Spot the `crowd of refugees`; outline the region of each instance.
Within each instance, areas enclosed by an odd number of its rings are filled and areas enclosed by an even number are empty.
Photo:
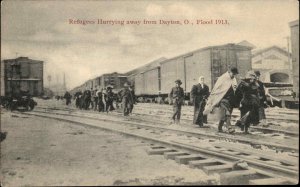
[[[236,76],[239,74],[238,69],[233,67],[218,78],[210,93],[209,88],[205,83],[205,78],[202,76],[199,77],[199,83],[193,86],[190,93],[190,101],[194,106],[194,114],[193,123],[201,127],[207,122],[207,115],[212,114],[217,114],[219,120],[218,127],[218,132],[223,132],[223,125],[229,133],[234,133],[236,127],[240,127],[245,133],[249,133],[248,130],[251,124],[254,125],[258,125],[261,121],[264,125],[266,122],[265,108],[267,107],[267,101],[264,84],[260,80],[260,71],[249,71],[243,79],[237,80]],[[135,98],[134,89],[126,82],[123,89],[117,93],[113,93],[113,86],[108,86],[103,89],[85,89],[84,92],[79,91],[75,93],[74,97],[76,107],[83,110],[90,110],[90,109],[101,112],[110,112],[116,109],[115,108],[113,102],[117,108],[121,105],[124,117],[131,114],[135,103]],[[169,94],[169,102],[173,107],[173,111],[171,124],[180,124],[181,110],[183,104],[184,106],[185,96],[184,91],[181,86],[182,82],[179,79],[175,81],[176,86],[172,88]],[[231,116],[234,108],[239,108],[240,112],[240,118],[233,126],[231,123]],[[66,92],[64,96],[66,100],[66,105],[70,105],[72,96],[69,92]]]
[[[124,117],[125,116],[127,116],[132,113],[133,107],[135,103],[135,98],[134,89],[127,83],[125,83],[123,89],[117,93],[113,93],[113,86],[108,86],[105,88],[97,89],[93,90],[92,88],[88,90],[88,88],[83,91],[79,91],[74,94],[75,104],[76,107],[82,110],[92,110],[101,112],[105,112],[107,113],[115,110],[115,106],[117,107],[118,108],[120,103],[122,108]],[[65,95],[66,101],[67,106],[70,102],[67,101],[71,96],[67,91]]]
[[[199,83],[193,86],[190,95],[190,100],[194,107],[194,116],[193,123],[202,127],[204,123],[207,123],[207,115],[213,113],[218,114],[219,121],[218,128],[218,132],[223,132],[223,127],[224,125],[229,133],[235,133],[235,127],[240,127],[245,133],[249,133],[248,129],[250,125],[257,125],[261,122],[266,123],[265,109],[267,106],[267,102],[265,90],[263,83],[259,80],[260,76],[260,71],[249,71],[244,79],[237,81],[236,77],[239,73],[237,68],[233,67],[228,70],[228,71],[218,78],[211,92],[209,92],[209,87],[205,84],[205,80],[202,75],[199,79]],[[173,106],[172,124],[180,124],[181,107],[184,103],[185,98],[184,91],[180,86],[182,83],[180,79],[175,81],[176,86],[171,89],[169,96],[170,104],[174,105]],[[231,125],[231,115],[234,108],[239,108],[241,117],[237,121],[235,125]]]

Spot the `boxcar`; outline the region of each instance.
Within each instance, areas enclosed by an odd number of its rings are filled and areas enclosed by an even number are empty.
[[[160,63],[167,59],[164,57],[160,58],[140,67],[130,71],[126,74],[131,85],[133,85],[135,89],[135,93],[139,98],[139,96],[144,97],[153,97],[159,95],[160,87]]]
[[[237,67],[240,73],[239,75],[243,77],[247,71],[251,69],[251,48],[243,46],[232,44],[226,44],[228,45],[215,46],[203,48],[189,53],[172,58],[161,63],[161,95],[166,96],[174,85],[174,81],[177,79],[181,79],[183,83],[182,86],[186,94],[188,95],[193,85],[197,84],[199,76],[204,76],[206,84],[211,88],[212,88],[219,76],[226,72],[229,67]]]
[[[134,79],[135,85],[135,94],[138,96],[147,97],[151,97],[158,96],[160,93],[160,67],[156,67],[156,68],[151,69],[144,72],[138,73],[140,74],[135,75],[135,81]]]
[[[124,83],[127,81],[127,76],[115,72],[115,73],[108,74],[104,74],[100,76],[90,80],[84,83],[83,86],[79,87],[82,89],[83,92],[85,89],[91,89],[96,90],[103,89],[110,85],[113,86],[114,89],[113,90],[114,92],[118,92],[121,88],[123,88]]]
[[[142,94],[149,95],[159,95],[160,93],[160,67],[156,67],[156,68],[149,70],[143,73],[144,89],[144,93]]]

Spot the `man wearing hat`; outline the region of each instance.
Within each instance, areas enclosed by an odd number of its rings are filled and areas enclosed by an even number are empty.
[[[124,88],[119,92],[120,97],[122,101],[123,112],[124,116],[128,116],[130,112],[131,105],[133,104],[133,99],[131,91],[129,90],[129,86],[130,86],[127,82],[124,84]]]
[[[104,112],[104,108],[105,106],[103,102],[103,91],[104,89],[99,87],[99,89],[96,93],[98,104],[97,102],[98,107],[98,111],[100,112]]]
[[[260,103],[259,112],[259,119],[262,123],[262,125],[267,125],[266,121],[265,108],[266,106],[267,108],[267,101],[265,89],[264,85],[262,81],[260,81],[260,71],[255,71],[256,79],[257,82],[259,86],[258,89],[259,99]]]
[[[93,107],[94,111],[96,111],[98,107],[98,98],[97,94],[98,90],[98,86],[96,86],[96,88],[92,94],[93,102],[94,102]]]
[[[193,85],[191,92],[191,101],[194,105],[194,116],[193,123],[200,126],[201,127],[204,125],[202,124],[207,122],[207,116],[204,116],[203,113],[206,102],[207,97],[208,99],[209,91],[209,87],[205,84],[204,83],[204,78],[205,77],[201,76],[199,78],[199,83],[195,85]]]
[[[238,69],[235,67],[231,67],[228,71],[219,77],[213,88],[211,92],[204,110],[203,114],[206,115],[210,113],[214,110],[215,107],[219,107],[221,115],[220,114],[220,119],[218,127],[218,131],[222,133],[222,128],[224,124],[226,122],[226,126],[229,133],[234,133],[235,129],[234,130],[234,126],[231,125],[231,114],[233,110],[233,108],[236,104],[236,100],[237,100],[235,92],[237,88],[237,82],[236,78],[235,78],[238,73]]]
[[[86,110],[88,110],[91,102],[91,92],[87,87],[83,94],[84,103],[84,107],[82,107]]]
[[[71,104],[71,100],[72,96],[71,95],[67,90],[64,95],[64,97],[66,100],[66,105],[67,105]]]
[[[244,129],[247,135],[250,124],[257,125],[259,122],[259,105],[260,107],[259,100],[259,92],[258,90],[259,86],[257,82],[256,81],[256,75],[254,71],[249,71],[247,74],[245,79],[241,81],[238,88],[242,93],[243,97],[241,101],[240,112],[241,110],[241,119],[237,121],[236,125],[240,127],[243,131]]]
[[[134,88],[131,86],[129,86],[129,90],[131,91],[131,96],[132,94],[133,101],[130,107],[129,113],[131,114],[133,110],[134,106],[135,103],[136,105],[136,100]]]
[[[107,85],[106,93],[104,93],[104,95],[105,109],[107,113],[110,111],[114,110],[113,104],[114,94],[112,91],[113,87],[109,85],[108,87]]]
[[[170,104],[174,103],[173,104],[173,109],[172,122],[175,123],[179,124],[180,122],[181,111],[181,107],[184,101],[184,92],[182,87],[181,89],[180,85],[183,83],[179,79],[175,81],[176,86],[172,88],[170,93],[169,96]]]

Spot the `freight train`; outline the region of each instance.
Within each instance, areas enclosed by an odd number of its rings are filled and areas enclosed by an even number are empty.
[[[72,90],[72,94],[79,90],[104,88],[109,85],[113,85],[115,94],[123,87],[123,84],[127,81],[133,86],[136,95],[136,99],[141,102],[151,102],[168,103],[168,95],[171,89],[175,85],[174,81],[177,79],[181,79],[183,88],[185,93],[186,100],[189,100],[191,89],[193,85],[198,83],[199,76],[204,76],[206,84],[208,85],[211,90],[218,78],[231,67],[237,67],[239,71],[238,79],[244,78],[247,72],[252,69],[251,62],[251,47],[247,46],[229,43],[224,45],[211,46],[192,51],[169,59],[163,57],[138,68],[132,70],[124,74],[113,73],[103,75],[94,79],[89,80],[80,86]],[[285,92],[291,88],[286,85],[278,88],[274,82],[275,85],[269,86],[270,95],[276,96],[269,100],[272,105],[283,106],[284,104],[281,99],[282,95],[277,93],[279,89]],[[289,97],[293,100],[290,93],[283,98]]]
[[[72,90],[72,93],[79,90],[104,88],[109,85],[113,85],[115,93],[121,89],[125,81],[129,81],[134,88],[138,100],[143,101],[160,101],[165,102],[170,90],[174,85],[174,81],[177,79],[181,79],[183,83],[182,85],[188,100],[190,91],[193,85],[197,83],[200,75],[204,76],[206,80],[206,84],[211,88],[214,84],[219,76],[226,72],[231,67],[238,67],[241,76],[244,76],[251,68],[251,47],[234,44],[225,44],[227,45],[212,46],[203,48],[177,56],[169,59],[161,58],[146,65],[130,71],[125,74],[112,73],[103,75],[94,79],[89,80],[80,86]]]
[[[93,79],[91,79],[87,81],[83,84],[75,88],[71,91],[71,94],[75,94],[78,91],[83,91],[87,89],[98,90],[106,88],[108,86],[112,86],[113,88],[113,92],[116,93],[120,91],[123,87],[124,83],[127,82],[127,77],[126,75],[115,72],[114,73],[108,74],[104,74]]]
[[[188,100],[192,86],[198,83],[199,76],[204,76],[206,83],[211,89],[219,77],[231,67],[238,67],[241,77],[244,77],[247,71],[251,70],[251,48],[249,47],[233,44],[225,44],[227,45],[212,46],[203,48],[161,61],[158,65],[143,69],[143,71],[137,72],[134,75],[128,74],[129,80],[134,86],[136,95],[140,101],[151,101],[155,100],[159,102],[167,102],[167,97],[170,90],[174,85],[174,81],[177,79],[181,79],[183,83],[182,86],[185,92],[186,98]]]

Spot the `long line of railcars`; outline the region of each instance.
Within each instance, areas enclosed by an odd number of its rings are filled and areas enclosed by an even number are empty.
[[[136,73],[132,79],[137,97],[142,100],[151,98],[165,101],[170,90],[174,85],[174,81],[177,79],[181,79],[183,83],[182,86],[184,89],[187,100],[189,97],[190,91],[193,85],[197,84],[199,76],[204,76],[207,85],[212,88],[219,76],[226,72],[231,67],[237,67],[240,73],[240,77],[244,77],[247,71],[251,70],[251,47],[234,44],[225,44],[227,45],[212,46],[203,48],[161,61],[156,67],[152,67],[140,72]]]
[[[113,92],[117,93],[119,91],[123,88],[124,83],[127,82],[127,77],[126,75],[115,72],[114,73],[106,74],[104,74],[95,78],[91,79],[87,81],[83,84],[71,90],[71,94],[73,94],[77,92],[78,91],[83,91],[87,89],[99,90],[102,89],[106,88],[108,86],[112,86],[113,88]]]
[[[229,67],[237,67],[239,70],[241,78],[245,75],[247,71],[251,70],[251,47],[244,46],[230,43],[230,44],[206,47],[171,58],[167,59],[163,57],[150,63],[136,69],[130,71],[124,74],[113,73],[103,75],[94,79],[89,80],[82,85],[76,88],[72,91],[76,90],[95,89],[104,88],[109,85],[113,85],[115,93],[122,88],[124,82],[128,81],[134,86],[136,97],[140,100],[165,100],[176,79],[181,79],[183,83],[182,86],[188,99],[192,85],[197,84],[199,76],[204,76],[210,88],[213,86],[219,76],[226,72]]]

